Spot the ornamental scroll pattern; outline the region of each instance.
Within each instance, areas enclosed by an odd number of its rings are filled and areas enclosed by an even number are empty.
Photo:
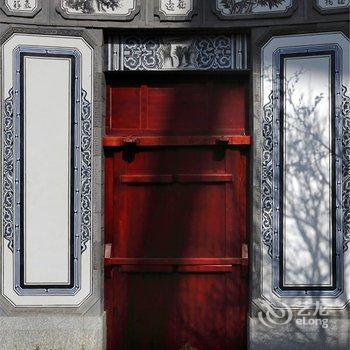
[[[13,98],[14,92],[12,87],[8,92],[8,96],[4,102],[3,129],[3,206],[2,210],[3,220],[3,237],[8,242],[7,246],[13,253],[14,245],[14,125]]]
[[[222,35],[223,36],[213,37],[208,36],[202,37],[195,37],[185,40],[168,39],[136,36],[123,38],[122,49],[122,65],[124,70],[172,70],[187,69],[189,70],[232,69],[232,57],[233,53],[231,37]]]
[[[263,107],[263,120],[262,131],[263,137],[262,160],[262,241],[268,248],[268,254],[272,259],[273,243],[273,182],[272,184],[273,176],[273,92],[271,91],[269,98],[269,102]]]
[[[342,168],[343,176],[343,193],[342,197],[343,211],[343,248],[344,252],[349,249],[350,237],[350,98],[347,94],[347,88],[344,86],[342,86],[342,101],[341,112],[343,124],[343,170]]]
[[[91,104],[87,99],[87,92],[82,89],[82,103],[81,126],[81,252],[83,253],[87,248],[87,244],[91,238],[91,213],[92,179],[92,117]]]

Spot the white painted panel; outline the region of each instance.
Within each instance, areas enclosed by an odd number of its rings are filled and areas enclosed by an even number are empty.
[[[284,225],[284,285],[325,286],[332,284],[332,263],[331,259],[332,249],[332,208],[331,187],[332,183],[331,126],[331,58],[328,54],[323,56],[291,58],[285,59],[284,82],[285,91],[284,98]]]
[[[25,239],[25,283],[32,284],[69,284],[69,272],[70,196],[70,100],[71,85],[70,70],[70,60],[66,58],[53,58],[25,57],[25,99],[24,103],[25,113],[25,179],[24,183],[25,203],[25,223],[24,227]]]

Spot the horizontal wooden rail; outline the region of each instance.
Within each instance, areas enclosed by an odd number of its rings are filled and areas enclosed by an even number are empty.
[[[120,182],[123,183],[173,183],[174,181],[174,176],[172,175],[121,175],[120,178]]]
[[[178,174],[174,175],[168,174],[157,175],[149,174],[138,174],[136,175],[120,175],[120,182],[128,184],[151,183],[164,184],[176,183],[225,183],[233,181],[233,174]]]
[[[175,175],[175,178],[177,182],[182,183],[186,183],[205,182],[207,183],[212,182],[232,182],[233,178],[232,174],[178,174],[180,175]]]
[[[237,145],[246,146],[251,144],[251,137],[247,135],[227,135],[223,136],[155,136],[129,136],[125,137],[119,136],[105,136],[103,139],[103,147],[119,147],[129,145],[144,147],[161,146],[190,146],[223,145]]]
[[[232,265],[183,265],[179,266],[165,265],[122,265],[120,268],[120,272],[125,273],[172,273],[176,272],[181,273],[230,273],[234,270]]]
[[[105,266],[113,266],[136,265],[145,265],[149,266],[153,265],[166,266],[186,266],[221,265],[228,265],[232,266],[237,265],[244,265],[245,263],[242,258],[114,258],[105,258]]]

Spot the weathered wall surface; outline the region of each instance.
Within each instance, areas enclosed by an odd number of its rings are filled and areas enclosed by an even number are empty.
[[[33,296],[35,301],[26,302],[27,295],[16,294],[16,285],[11,278],[9,267],[14,260],[8,248],[9,235],[4,226],[4,212],[2,213],[1,240],[2,267],[0,317],[0,349],[12,350],[17,349],[104,349],[103,284],[103,162],[102,141],[105,109],[104,86],[104,71],[108,64],[108,58],[105,54],[105,40],[112,33],[113,37],[131,34],[149,35],[154,28],[158,34],[192,36],[198,34],[226,34],[241,33],[249,38],[247,52],[247,72],[251,78],[251,131],[253,139],[251,166],[251,204],[252,218],[250,256],[251,296],[251,308],[249,320],[249,340],[251,349],[348,349],[350,343],[348,298],[347,294],[337,310],[328,310],[329,325],[326,329],[318,325],[298,326],[298,310],[293,311],[294,315],[291,322],[282,326],[277,318],[278,325],[264,324],[259,318],[261,301],[267,301],[264,289],[264,260],[268,254],[262,238],[262,184],[261,180],[263,136],[262,124],[264,113],[264,95],[261,88],[264,78],[262,68],[262,49],[271,38],[286,34],[284,46],[288,46],[288,35],[298,35],[333,32],[348,36],[349,1],[331,2],[320,0],[285,0],[282,4],[271,9],[267,7],[237,8],[222,5],[222,1],[188,1],[124,0],[122,6],[117,8],[111,7],[101,10],[95,2],[86,1],[87,5],[84,9],[69,6],[70,2],[58,0],[2,0],[0,4],[1,68],[2,131],[4,126],[5,102],[9,93],[4,87],[4,81],[14,81],[15,71],[7,67],[9,59],[6,44],[14,34],[19,40],[18,45],[26,45],[25,39],[21,35],[28,36],[28,45],[50,50],[53,46],[60,50],[67,47],[66,39],[73,37],[91,47],[92,59],[90,64],[83,59],[82,71],[91,72],[92,89],[90,94],[92,110],[91,155],[91,214],[90,257],[86,266],[82,263],[81,268],[88,266],[85,279],[90,283],[89,290],[83,300],[69,302],[75,298],[65,294],[56,301],[57,295],[38,292]],[[313,295],[309,302],[319,301],[319,295]],[[2,181],[2,206],[4,209],[4,186]],[[343,284],[349,283],[349,277],[345,273]],[[14,292],[12,299],[8,292],[11,288]],[[43,266],[50,268],[50,264],[43,261]],[[46,40],[57,38],[54,44]],[[109,70],[118,70],[111,64]],[[340,217],[339,226],[344,223]],[[18,236],[14,233],[14,243]],[[14,220],[11,225],[15,228]]]

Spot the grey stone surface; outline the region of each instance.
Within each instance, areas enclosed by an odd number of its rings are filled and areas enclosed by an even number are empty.
[[[0,350],[98,350],[103,349],[104,341],[104,316],[92,317],[66,316],[47,316],[40,315],[33,317],[0,317]]]
[[[311,326],[307,325],[301,326],[297,325],[295,319],[289,324],[277,326],[270,328],[264,325],[256,318],[249,318],[249,349],[252,350],[350,350],[350,323],[349,319],[336,319],[332,318],[328,319],[328,328],[324,328],[320,326]]]

